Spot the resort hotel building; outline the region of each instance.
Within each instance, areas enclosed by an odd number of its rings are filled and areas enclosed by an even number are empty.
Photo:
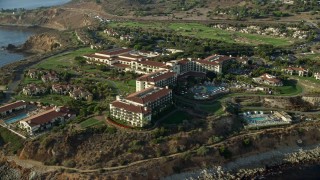
[[[141,76],[142,77],[137,78],[136,83],[136,91],[140,91],[147,88],[155,86],[160,87],[164,87],[168,86],[171,87],[176,85],[177,81],[177,74],[174,72],[167,71],[163,70],[164,71],[159,71]]]
[[[167,87],[163,88],[154,86],[155,87],[150,87],[141,91],[131,94],[125,98],[118,96],[116,100],[110,104],[110,114],[111,118],[113,118],[124,121],[133,126],[142,127],[150,123],[152,119],[152,115],[155,115],[162,111],[171,105],[172,105],[172,90]]]
[[[120,71],[130,71],[134,72],[138,74],[146,74],[154,72],[166,70],[175,72],[178,75],[183,74],[187,72],[200,72],[205,73],[209,71],[212,71],[218,74],[222,72],[222,68],[225,63],[230,60],[235,60],[236,58],[230,56],[220,55],[213,55],[208,57],[204,59],[193,59],[191,58],[179,60],[175,60],[167,62],[159,62],[151,60],[155,57],[159,56],[159,54],[151,52],[140,51],[136,51],[132,49],[128,48],[116,48],[105,51],[99,52],[82,56],[87,59],[87,63],[92,64],[97,64],[104,65],[115,68]]]
[[[168,88],[175,86],[177,82],[177,77],[188,73],[193,72],[204,74],[209,71],[214,72],[218,74],[222,73],[222,68],[226,61],[236,59],[230,56],[218,55],[213,55],[204,59],[189,59],[174,60],[167,62],[159,62],[151,60],[159,54],[157,54],[150,52],[135,51],[131,49],[119,48],[109,50],[83,56],[85,57],[90,64],[99,64],[114,68],[120,71],[130,71],[139,74],[144,74],[136,80],[136,92],[124,98],[117,96],[117,100],[110,104],[110,118],[124,121],[133,126],[143,127],[151,122],[153,116],[159,113],[168,107],[172,105],[172,90]]]

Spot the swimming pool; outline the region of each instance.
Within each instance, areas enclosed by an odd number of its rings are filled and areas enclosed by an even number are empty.
[[[19,121],[27,117],[28,117],[27,113],[22,113],[14,117],[10,118],[6,120],[5,121],[6,124],[11,124]]]
[[[248,119],[252,120],[250,121],[262,121],[266,120],[266,117],[253,117]]]
[[[213,86],[205,86],[208,92],[211,93],[219,89],[219,87]]]

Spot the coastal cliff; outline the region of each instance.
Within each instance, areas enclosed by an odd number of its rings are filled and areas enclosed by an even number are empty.
[[[23,51],[40,53],[47,52],[54,50],[58,48],[62,47],[62,45],[59,41],[58,38],[53,35],[45,33],[41,33],[43,34],[34,35],[29,38],[22,46],[21,48]]]

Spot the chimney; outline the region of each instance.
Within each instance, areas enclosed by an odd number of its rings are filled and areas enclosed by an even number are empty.
[[[232,57],[232,55],[229,55],[229,57]]]
[[[118,101],[122,99],[121,98],[118,94],[116,97],[116,101],[117,99]]]
[[[164,87],[167,89],[169,89],[169,87],[167,86]]]
[[[148,107],[144,107],[144,110],[147,111],[148,109]]]

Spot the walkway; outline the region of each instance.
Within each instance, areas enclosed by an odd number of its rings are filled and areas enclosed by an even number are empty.
[[[152,161],[169,159],[172,158],[179,156],[184,155],[185,152],[178,152],[180,153],[176,153],[165,156],[153,158],[146,159],[133,162],[126,165],[122,165],[113,167],[108,167],[93,169],[89,169],[71,168],[63,166],[50,166],[44,165],[41,162],[32,160],[22,160],[20,159],[16,156],[9,156],[8,159],[15,162],[20,165],[27,168],[36,167],[43,169],[45,171],[52,171],[62,169],[66,170],[70,170],[82,173],[89,173],[100,172],[102,169],[106,171],[115,171],[135,166],[142,164],[145,164]],[[232,135],[223,141],[214,144],[208,145],[204,147],[211,148],[217,148],[229,142],[234,141],[239,139],[247,138],[251,136],[256,136],[267,132],[267,130],[263,129],[265,130],[256,130],[258,131],[248,133],[244,132],[241,134],[236,135]],[[288,127],[285,127],[273,128],[272,131],[288,130],[296,128],[301,126],[299,124],[295,124]],[[304,127],[310,127],[319,126],[319,124],[312,123],[308,123],[304,125],[306,126]],[[196,153],[196,150],[191,150],[190,153]]]

